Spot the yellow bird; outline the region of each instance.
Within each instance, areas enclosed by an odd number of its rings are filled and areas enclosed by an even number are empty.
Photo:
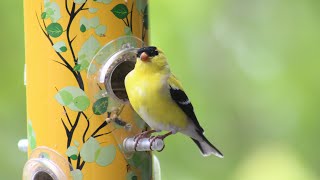
[[[134,69],[125,77],[125,85],[129,100],[133,108],[137,113],[152,129],[139,134],[138,139],[146,136],[154,132],[165,131],[170,131],[164,135],[156,136],[151,143],[157,138],[163,139],[172,134],[179,132],[190,137],[198,146],[203,156],[208,156],[212,154],[216,155],[218,157],[223,158],[222,153],[208,141],[204,135],[204,131],[198,121],[194,112],[193,107],[182,87],[181,84],[171,72],[165,56],[163,52],[155,47],[151,46],[142,48],[137,51],[137,60]],[[140,140],[136,140],[137,144]]]

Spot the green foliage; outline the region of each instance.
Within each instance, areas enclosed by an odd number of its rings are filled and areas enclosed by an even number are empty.
[[[83,111],[87,109],[89,107],[90,103],[89,99],[86,95],[84,96],[79,96],[74,98],[73,101],[74,105],[81,111]]]
[[[136,7],[137,11],[141,14],[145,12],[144,11],[147,5],[147,0],[136,0]]]
[[[58,91],[58,92],[55,96],[55,98],[59,104],[60,104],[69,108],[74,111],[83,111],[87,109],[89,107],[90,103],[89,99],[85,93],[84,91],[77,87],[69,86]]]
[[[107,28],[105,25],[98,25],[95,29],[95,33],[100,36],[104,36],[106,32]]]
[[[80,30],[81,32],[85,32],[86,30],[86,26],[83,24],[80,25]]]
[[[82,70],[86,70],[88,67],[90,62],[94,56],[98,51],[100,48],[101,47],[99,43],[94,36],[90,36],[87,41],[83,44],[78,53],[78,64],[82,65],[81,66],[80,71]]]
[[[81,4],[85,3],[86,0],[74,0],[74,3],[77,4],[81,5]]]
[[[57,53],[58,52],[61,53],[62,52],[66,52],[67,50],[65,42],[61,41],[57,42],[53,45],[53,47]]]
[[[37,145],[36,144],[36,136],[32,126],[32,123],[29,119],[28,121],[28,125],[27,123],[28,129],[27,127],[28,132],[27,130],[28,136],[28,144],[31,150],[35,149]]]
[[[124,29],[125,34],[128,35],[132,35],[131,28],[127,26],[125,26]]]
[[[44,19],[50,18],[51,22],[56,22],[61,18],[61,14],[59,5],[55,2],[48,2],[46,3],[45,4],[45,8],[43,13],[42,11],[41,18]]]
[[[41,18],[44,19],[46,18],[46,14],[48,13],[44,12],[42,13],[41,14]]]
[[[98,8],[89,8],[89,12],[92,13],[92,14],[97,12],[98,10]]]
[[[107,111],[108,103],[108,97],[104,97],[100,99],[99,99],[95,102],[94,103],[92,107],[93,111],[93,113],[97,115],[101,115]]]
[[[73,69],[75,71],[80,71],[81,69],[81,64],[76,64]]]
[[[101,3],[108,4],[112,2],[112,0],[92,0],[99,3]]]
[[[106,166],[110,164],[111,164],[115,157],[116,153],[116,147],[115,149],[114,145],[108,145],[110,146],[102,147],[96,152],[96,157],[95,162],[101,166]]]
[[[95,155],[97,151],[98,151],[100,147],[99,143],[95,138],[91,137],[83,144],[83,145],[80,151],[80,154],[84,161],[89,162],[94,162],[96,158]]]
[[[83,172],[82,174],[81,170],[77,169],[72,171],[71,172],[71,173],[73,180],[83,180]]]
[[[117,5],[111,10],[112,12],[117,18],[122,19],[126,18],[128,14],[128,9],[126,5],[124,4],[119,4]]]
[[[63,30],[62,26],[58,23],[51,23],[46,29],[47,33],[52,37],[55,38],[59,37],[63,32]]]
[[[83,145],[80,151],[80,154],[84,161],[89,162],[96,162],[98,165],[102,166],[106,166],[110,164],[114,159],[116,154],[116,150],[114,146],[115,145],[103,146],[105,147],[100,147],[99,143],[95,138],[91,137],[83,144]]]

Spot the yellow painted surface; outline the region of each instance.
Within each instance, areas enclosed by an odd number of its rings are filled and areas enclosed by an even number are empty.
[[[41,16],[45,9],[45,5],[43,0],[24,0],[25,38],[25,42],[27,86],[27,120],[32,123],[32,127],[35,135],[36,146],[46,146],[55,150],[67,158],[67,139],[66,132],[62,123],[62,119],[68,128],[71,129],[67,120],[66,111],[73,125],[78,114],[79,113],[71,110],[67,107],[65,112],[62,105],[58,103],[54,97],[60,89],[69,86],[79,87],[77,82],[71,71],[57,62],[63,63],[55,51],[50,42],[41,29],[42,26],[47,34],[44,26],[49,26],[52,22],[49,18],[42,20]],[[123,21],[115,16],[110,10],[118,4],[125,4],[130,11],[132,3],[134,3],[132,21],[133,35],[141,38],[142,34],[142,22],[143,16],[137,12],[136,1],[127,1],[113,0],[108,4],[89,0],[83,8],[98,8],[97,13],[91,13],[86,9],[79,12],[74,19],[71,26],[69,35],[71,39],[76,37],[72,43],[75,56],[78,57],[78,53],[84,43],[91,35],[95,38],[101,46],[112,40],[125,35],[124,29],[125,25]],[[86,162],[82,169],[83,179],[125,179],[128,171],[132,170],[139,175],[139,170],[128,169],[126,160],[118,147],[118,143],[114,137],[115,134],[120,135],[125,137],[124,131],[120,131],[96,138],[99,142],[101,146],[107,146],[113,144],[116,148],[116,154],[115,158],[110,165],[105,166],[101,166],[94,162]],[[56,38],[49,36],[53,43],[61,41],[66,43],[67,52],[59,52],[73,68],[75,64],[68,42],[66,27],[68,26],[69,16],[66,10],[64,0],[50,1],[50,3],[56,2],[60,9],[61,17],[57,22],[62,26],[64,31],[60,36]],[[93,28],[88,29],[84,32],[80,32],[80,20],[84,15],[87,19],[98,17],[99,23],[107,27],[104,36],[98,36]],[[84,139],[88,139],[93,132],[104,122],[105,116],[100,116],[94,115],[92,111],[93,99],[90,94],[86,94],[90,97],[90,105],[84,112],[89,118],[90,126]],[[80,150],[83,144],[82,138],[87,126],[87,122],[84,116],[81,115],[72,137],[71,146],[75,146],[74,139],[80,143],[78,149]],[[132,123],[132,108],[126,107],[120,116]],[[87,93],[88,87],[86,71],[84,70],[80,72],[84,84],[84,92]],[[108,132],[113,129],[113,125],[109,124],[100,130],[98,134]],[[68,0],[68,8],[71,12],[74,1]],[[77,160],[71,160],[74,168],[77,166]],[[75,11],[80,8],[81,5],[75,5]],[[31,153],[31,149],[29,145],[29,154]]]

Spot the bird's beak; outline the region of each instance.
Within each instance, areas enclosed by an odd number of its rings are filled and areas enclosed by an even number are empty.
[[[149,61],[149,57],[147,53],[143,52],[140,56],[140,59],[145,62]]]

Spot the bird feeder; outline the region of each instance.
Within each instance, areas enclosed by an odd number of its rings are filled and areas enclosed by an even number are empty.
[[[25,82],[27,94],[27,122],[28,142],[21,141],[20,148],[28,150],[28,160],[25,165],[22,179],[31,180],[97,179],[139,179],[146,180],[159,178],[159,165],[157,160],[147,148],[148,140],[143,140],[136,149],[132,148],[132,137],[148,128],[144,122],[133,110],[129,104],[124,86],[124,79],[127,73],[133,69],[136,57],[136,49],[148,44],[148,6],[146,0],[36,0],[30,1],[24,0],[25,49]],[[163,142],[155,142],[154,150],[163,148]]]

